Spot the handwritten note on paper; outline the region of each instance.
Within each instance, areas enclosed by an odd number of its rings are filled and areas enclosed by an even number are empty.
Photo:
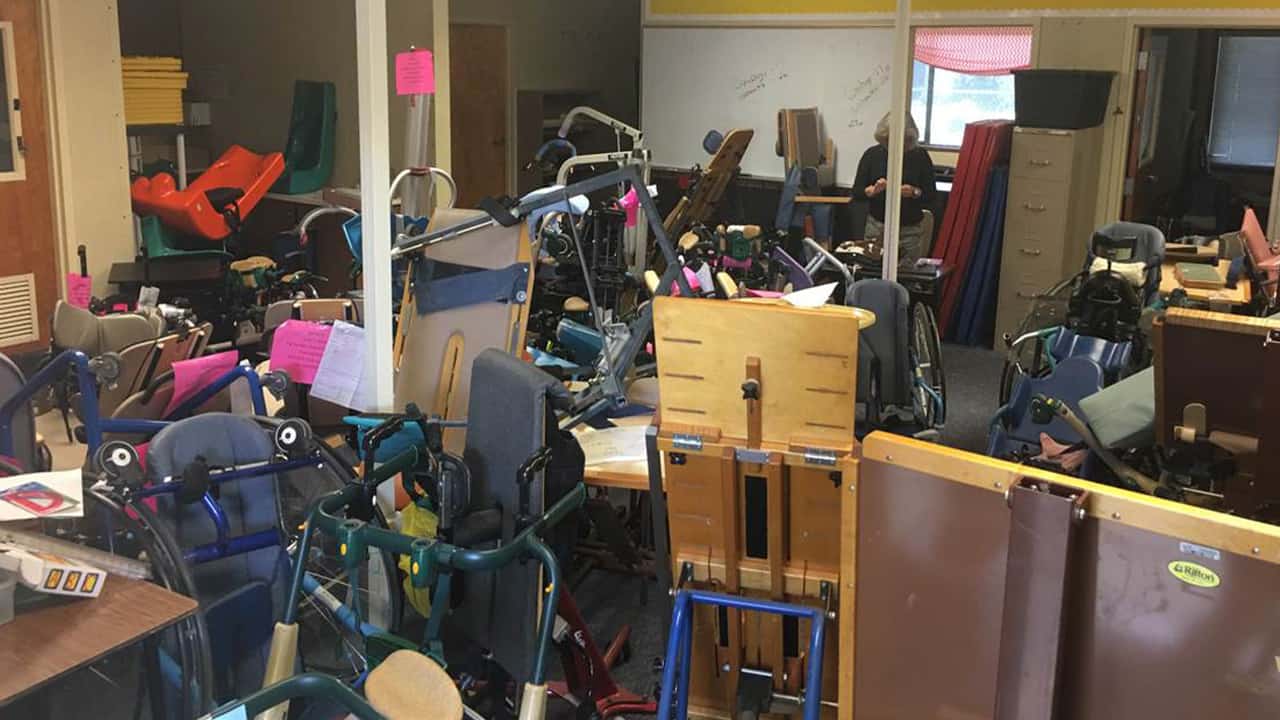
[[[92,294],[92,282],[90,276],[83,276],[77,273],[68,273],[66,277],[67,291],[67,302],[74,306],[87,309],[90,305]]]
[[[311,397],[323,399],[341,406],[365,412],[372,409],[372,382],[367,376],[367,369],[365,361],[365,331],[362,327],[339,321],[334,325],[310,390]]]
[[[639,461],[647,458],[645,442],[646,427],[642,424],[632,426],[621,426],[581,432],[576,435],[585,457],[585,464],[589,466],[609,463]]]
[[[165,418],[186,400],[205,388],[222,375],[235,368],[239,360],[239,353],[234,349],[225,352],[174,362],[172,368],[174,375],[174,389],[172,397],[164,412]]]
[[[397,53],[395,64],[395,78],[397,95],[435,94],[435,78],[434,57],[430,50],[417,49],[412,51]]]
[[[311,384],[322,359],[333,327],[317,323],[291,319],[284,322],[275,332],[271,352],[271,369],[285,371],[292,383]]]

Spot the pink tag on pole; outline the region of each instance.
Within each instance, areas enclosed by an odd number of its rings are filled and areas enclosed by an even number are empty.
[[[397,95],[435,94],[435,73],[433,52],[421,48],[409,51],[397,53],[395,63],[395,79]]]
[[[271,347],[270,364],[272,370],[282,370],[287,373],[290,381],[303,384],[309,384],[313,382],[332,331],[332,326],[311,322],[291,319],[284,322],[275,332]]]
[[[630,228],[636,226],[638,221],[639,198],[636,189],[633,187],[617,202],[625,212],[625,227]]]
[[[66,277],[67,289],[67,302],[77,307],[88,309],[92,294],[92,284],[90,276],[83,276],[77,273],[68,273]]]
[[[218,378],[237,366],[240,354],[235,349],[223,352],[176,362],[171,365],[174,375],[174,389],[172,397],[164,412],[166,417],[184,401],[205,388]]]

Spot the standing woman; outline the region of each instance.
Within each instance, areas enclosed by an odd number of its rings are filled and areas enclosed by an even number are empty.
[[[901,214],[901,228],[899,236],[899,268],[910,269],[928,248],[931,238],[924,238],[923,210],[931,208],[936,192],[933,165],[928,151],[918,145],[918,128],[908,112],[905,136]],[[890,117],[887,112],[877,125],[874,136],[878,144],[867,149],[860,159],[852,191],[855,201],[867,201],[869,206],[863,239],[883,240],[887,190],[889,126]]]

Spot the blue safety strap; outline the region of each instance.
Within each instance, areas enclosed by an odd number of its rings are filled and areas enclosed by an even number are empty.
[[[516,263],[504,268],[490,270],[434,260],[426,260],[415,265],[415,281],[414,288],[417,314],[421,315],[485,303],[522,304],[527,300],[529,269],[528,263]]]

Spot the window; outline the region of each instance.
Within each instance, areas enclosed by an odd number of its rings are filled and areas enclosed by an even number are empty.
[[[13,27],[11,22],[0,22],[0,163],[0,181],[19,180],[24,179],[25,175],[21,147],[21,131],[16,74],[14,63],[13,36]]]
[[[1219,40],[1217,70],[1212,108],[1209,150],[1210,162],[1216,165],[1260,168],[1273,168],[1276,160],[1277,137],[1280,132],[1280,36],[1223,35]]]
[[[919,129],[921,144],[938,147],[960,147],[963,137],[965,125],[973,121],[989,119],[1012,119],[1014,115],[1014,88],[1012,75],[983,76],[958,73],[927,65],[917,60],[914,64],[911,106],[911,111]]]
[[[911,111],[919,129],[921,144],[938,147],[960,147],[965,125],[973,121],[989,119],[1012,119],[1014,115],[1014,83],[1010,71],[1030,66],[1033,27],[1025,26],[1002,27],[934,27],[918,29],[915,34]]]

